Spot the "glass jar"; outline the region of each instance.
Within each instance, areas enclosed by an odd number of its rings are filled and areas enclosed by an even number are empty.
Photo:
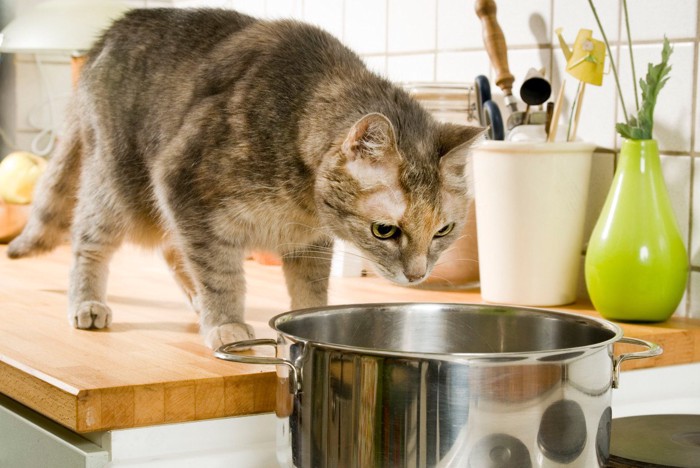
[[[429,278],[418,286],[419,288],[434,289],[464,289],[478,287],[479,272],[477,238],[474,200],[470,199],[468,207],[466,227],[456,241],[439,258]],[[472,85],[455,83],[407,83],[403,87],[413,96],[439,121],[464,125],[479,126],[476,101],[476,95]],[[467,164],[467,175],[471,181],[471,165]]]

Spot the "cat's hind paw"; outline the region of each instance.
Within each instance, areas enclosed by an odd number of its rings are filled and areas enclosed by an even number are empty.
[[[214,350],[218,349],[220,346],[234,342],[252,339],[255,335],[253,328],[249,325],[244,323],[229,323],[213,327],[205,333],[204,338],[205,345]]]
[[[108,327],[111,323],[112,315],[111,309],[104,303],[96,301],[86,301],[79,304],[76,309],[70,312],[69,317],[70,322],[75,328],[82,329],[100,329]]]

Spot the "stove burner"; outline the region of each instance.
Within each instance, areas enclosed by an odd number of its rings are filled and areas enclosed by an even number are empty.
[[[610,449],[610,468],[627,467],[667,467],[700,468],[700,415],[650,415],[613,419]]]

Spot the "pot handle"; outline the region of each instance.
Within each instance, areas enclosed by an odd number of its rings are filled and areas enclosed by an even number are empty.
[[[277,342],[273,339],[251,339],[225,344],[218,348],[214,354],[219,359],[246,364],[273,365],[282,365],[287,366],[290,370],[290,388],[300,391],[300,383],[297,369],[292,362],[283,358],[275,357],[239,354],[238,352],[243,351],[256,346],[273,346],[276,350]]]
[[[626,337],[622,337],[618,342],[646,347],[647,349],[643,351],[628,353],[623,353],[618,356],[613,356],[613,375],[612,388],[619,388],[620,369],[622,362],[632,359],[637,359],[653,357],[661,355],[663,352],[663,348],[655,343],[636,338]]]

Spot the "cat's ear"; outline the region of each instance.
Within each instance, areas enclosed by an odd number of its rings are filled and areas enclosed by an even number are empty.
[[[439,147],[438,151],[441,158],[454,152],[466,149],[473,144],[476,140],[485,135],[486,129],[481,127],[467,126],[448,123],[439,123]]]
[[[393,126],[387,117],[379,113],[370,113],[363,117],[353,125],[343,143],[340,149],[349,161],[360,159],[366,160],[368,162],[381,163],[383,159],[388,158],[395,157],[397,153],[396,148],[396,140]]]
[[[443,176],[449,179],[454,178],[463,179],[467,162],[467,154],[468,150],[475,141],[484,136],[486,128],[459,125],[448,123],[441,123],[439,127],[438,146],[438,151],[440,158],[440,169]]]
[[[393,125],[384,115],[377,113],[372,113],[366,115],[353,125],[341,147],[341,151],[345,157],[345,162],[344,166],[348,173],[363,186],[368,188],[379,185],[390,186],[395,182],[398,171],[400,156],[396,147],[396,140]]]

